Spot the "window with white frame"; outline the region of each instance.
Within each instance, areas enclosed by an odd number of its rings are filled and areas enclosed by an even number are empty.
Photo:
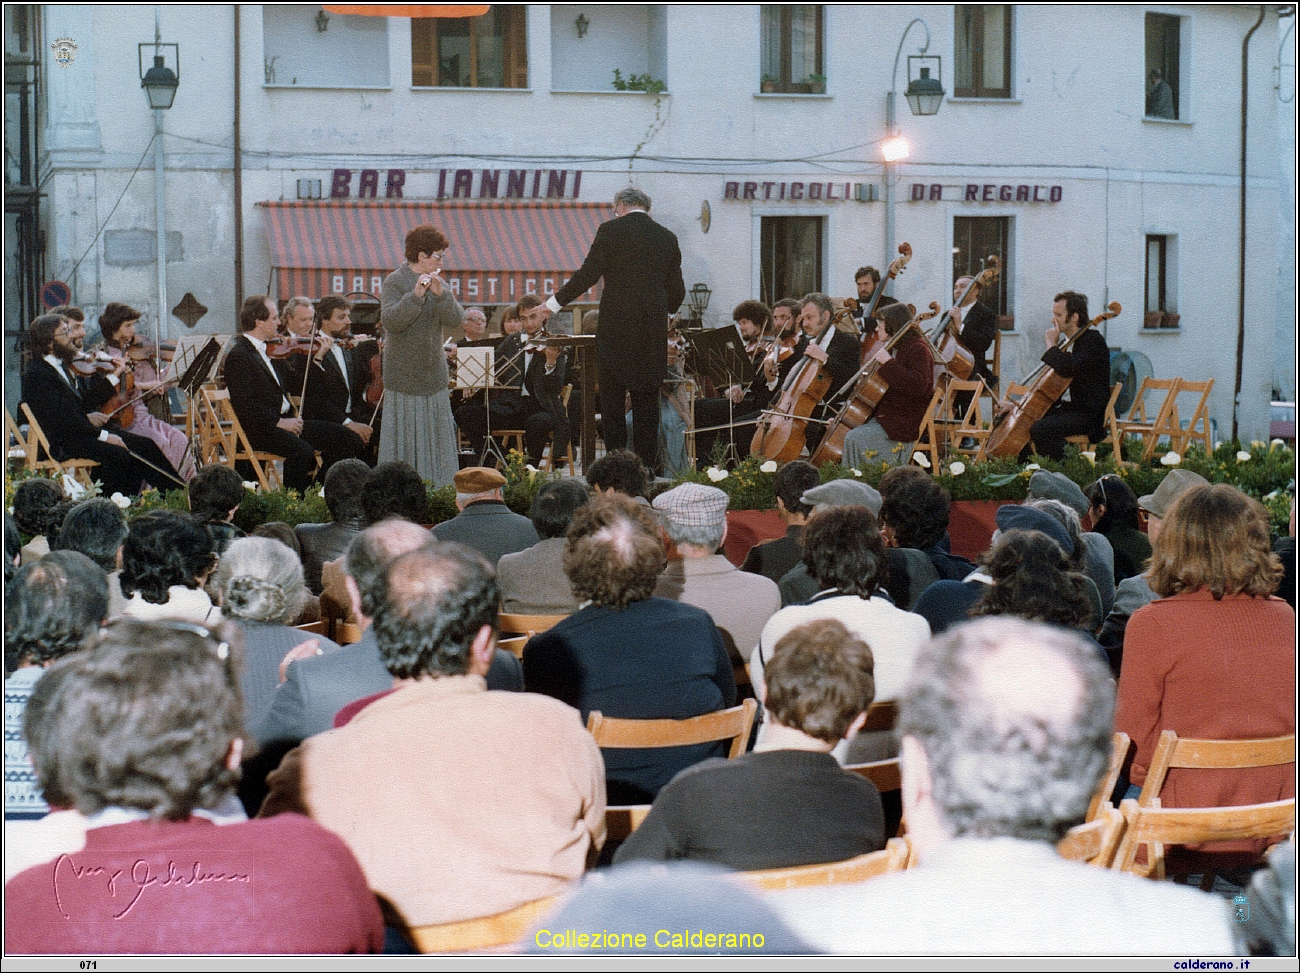
[[[955,67],[954,96],[961,98],[1011,98],[1012,5],[985,5],[956,5],[954,9],[955,33],[954,37]]]
[[[1151,328],[1178,328],[1180,319],[1177,310],[1177,237],[1172,234],[1146,234],[1144,326]]]
[[[824,7],[820,5],[790,5],[762,5],[761,10],[761,91],[772,93],[824,93],[826,89],[824,49]]]
[[[1185,63],[1184,46],[1186,42],[1184,18],[1170,14],[1147,12],[1145,16],[1145,116],[1149,118],[1172,120],[1183,118],[1184,74]]]

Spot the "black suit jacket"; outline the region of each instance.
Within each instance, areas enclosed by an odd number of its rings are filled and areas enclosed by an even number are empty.
[[[33,357],[23,375],[22,384],[23,398],[43,430],[57,459],[78,458],[96,458],[100,432],[87,418],[85,404],[81,396],[58,371],[41,357]]]
[[[582,267],[559,290],[555,299],[563,307],[604,278],[596,343],[601,374],[632,389],[656,392],[667,376],[666,352],[667,318],[679,308],[686,293],[681,271],[681,254],[676,236],[640,210],[601,224]]]
[[[284,415],[283,404],[286,391],[278,376],[268,368],[258,351],[242,333],[232,340],[224,363],[224,374],[232,405],[245,431],[255,448],[273,434],[280,419]]]
[[[1057,348],[1048,349],[1041,359],[1059,374],[1072,380],[1068,390],[1069,402],[1058,401],[1057,407],[1086,414],[1092,423],[1094,431],[1102,429],[1110,392],[1110,354],[1105,340],[1096,329],[1089,327],[1075,339],[1072,349],[1067,352]]]
[[[977,301],[967,310],[958,339],[960,344],[973,354],[975,361],[975,375],[982,377],[991,385],[994,381],[986,360],[987,352],[995,337],[997,328],[995,314],[992,309]]]
[[[306,355],[293,355],[280,365],[279,376],[293,395],[302,394],[304,368],[307,373],[306,393],[301,412],[302,419],[341,424],[351,418],[352,406],[356,398],[355,391],[358,381],[369,383],[368,361],[363,379],[358,373],[356,353],[351,349],[344,349],[343,354],[348,373],[346,380],[332,350],[319,362],[309,361]],[[365,423],[369,416],[367,412],[360,421]],[[364,383],[361,390],[364,395]]]

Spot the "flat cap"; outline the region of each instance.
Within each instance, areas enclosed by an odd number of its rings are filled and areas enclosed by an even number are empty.
[[[507,482],[505,476],[495,469],[484,467],[470,467],[458,471],[454,476],[453,481],[457,492],[463,494],[476,494],[485,493],[504,486]]]
[[[1162,519],[1166,516],[1169,508],[1175,499],[1192,488],[1211,485],[1206,479],[1193,471],[1181,469],[1172,469],[1164,478],[1153,493],[1138,498],[1139,508]]]
[[[817,507],[856,506],[865,506],[875,515],[879,515],[882,501],[880,493],[870,485],[854,479],[843,478],[830,481],[807,490],[801,496],[801,502]]]
[[[1052,516],[1042,511],[1016,504],[1005,504],[997,509],[995,520],[1000,531],[1019,530],[1035,531],[1048,535],[1068,557],[1073,553],[1074,547],[1069,534],[1064,526]]]
[[[1060,501],[1075,510],[1081,518],[1088,514],[1089,506],[1087,497],[1076,483],[1063,473],[1041,470],[1037,470],[1031,476],[1027,493],[1029,499],[1050,499]]]
[[[688,482],[658,495],[651,504],[665,519],[679,526],[695,526],[704,527],[715,526],[724,522],[729,499],[728,495],[720,489],[706,485]]]

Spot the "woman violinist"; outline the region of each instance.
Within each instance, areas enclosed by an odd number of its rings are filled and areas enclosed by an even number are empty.
[[[878,373],[889,385],[869,421],[851,430],[845,438],[841,463],[849,467],[858,467],[870,461],[900,465],[910,461],[912,443],[916,440],[933,392],[934,382],[934,361],[927,341],[915,327],[894,346],[892,354],[883,347],[875,352],[872,360],[879,362]],[[877,337],[886,342],[908,326],[913,316],[910,308],[903,304],[892,304],[877,311]]]

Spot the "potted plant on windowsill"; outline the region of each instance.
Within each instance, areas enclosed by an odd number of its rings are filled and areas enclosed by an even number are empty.
[[[1144,328],[1149,329],[1159,329],[1162,325],[1165,314],[1161,311],[1147,311],[1144,315]]]
[[[766,94],[775,92],[778,84],[778,79],[771,75],[767,74],[763,74],[761,78],[760,87],[760,91]]]
[[[1169,329],[1176,329],[1179,327],[1180,315],[1176,313],[1166,312],[1163,317],[1162,327]]]
[[[826,76],[819,74],[809,74],[805,80],[811,93],[820,94],[825,93],[826,83]]]

